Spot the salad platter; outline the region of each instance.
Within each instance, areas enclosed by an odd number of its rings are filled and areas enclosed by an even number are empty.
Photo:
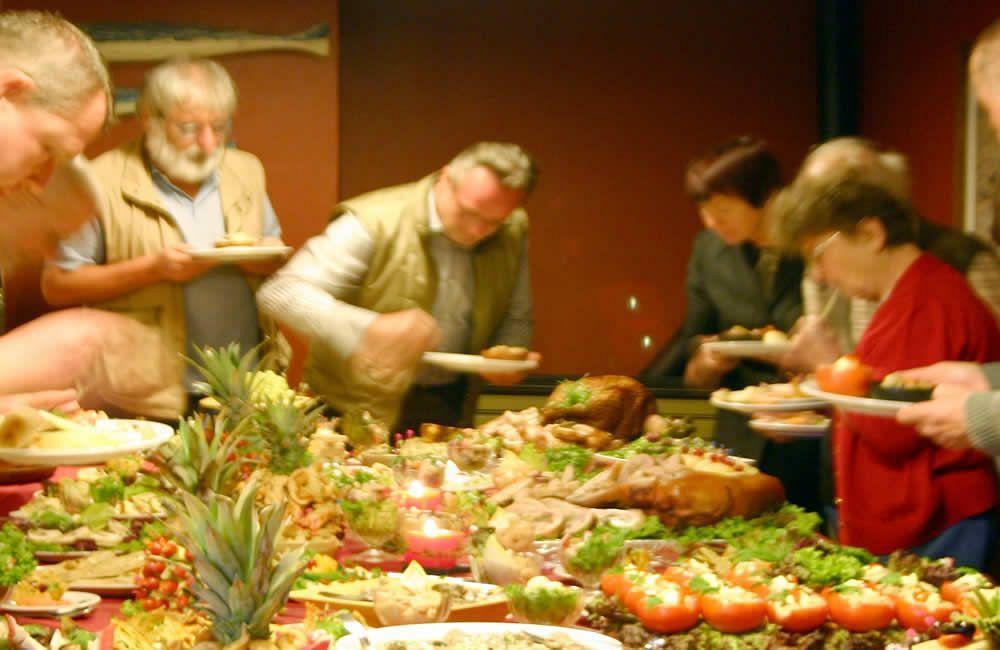
[[[369,631],[369,640],[377,648],[395,642],[391,647],[403,650],[428,650],[445,646],[435,642],[447,641],[448,647],[463,648],[518,647],[513,645],[519,638],[522,643],[539,639],[547,640],[545,647],[557,650],[562,648],[577,650],[622,650],[620,641],[588,629],[525,624],[474,622],[470,623],[446,623],[397,626]],[[364,650],[357,638],[351,635],[339,639],[334,650]]]

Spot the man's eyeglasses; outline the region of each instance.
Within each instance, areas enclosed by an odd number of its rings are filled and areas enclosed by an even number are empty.
[[[815,264],[819,262],[825,252],[840,235],[840,231],[835,231],[830,235],[814,247],[810,255],[811,262]]]
[[[190,138],[197,137],[204,128],[209,128],[217,138],[223,138],[227,136],[231,130],[232,124],[230,120],[214,123],[200,122],[168,122],[176,131],[181,137]]]

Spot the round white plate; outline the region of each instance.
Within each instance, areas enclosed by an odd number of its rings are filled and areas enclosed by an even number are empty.
[[[0,603],[0,610],[16,615],[33,616],[44,616],[81,615],[91,610],[101,602],[101,598],[96,594],[74,591],[65,591],[62,597],[63,604],[53,605],[39,605],[27,606],[19,605],[8,599]]]
[[[810,379],[800,384],[802,392],[814,396],[834,405],[838,409],[848,412],[887,417],[894,417],[898,410],[914,402],[885,400],[863,397],[856,397],[823,391],[819,389],[814,379]]]
[[[72,590],[86,592],[105,596],[122,598],[130,597],[136,588],[136,586],[132,580],[128,578],[123,579],[117,578],[109,578],[107,579],[97,579],[74,581],[69,586]]]
[[[626,459],[599,453],[594,453],[593,458],[597,461],[606,464],[620,464],[626,462]],[[730,455],[728,457],[751,466],[756,466],[757,460],[755,459]]]
[[[160,446],[173,436],[174,430],[166,424],[155,422],[135,420],[108,419],[97,421],[93,426],[100,432],[113,432],[121,438],[113,445],[103,445],[95,447],[33,448],[18,448],[0,447],[0,460],[21,465],[52,466],[75,465],[91,465]]]
[[[508,623],[464,623],[443,623],[397,626],[371,629],[368,634],[369,639],[377,649],[378,644],[394,641],[439,641],[449,632],[458,631],[470,636],[508,633],[522,631],[544,638],[548,638],[556,634],[562,634],[589,650],[621,650],[622,644],[611,637],[589,630],[577,628]],[[349,635],[338,640],[334,650],[359,650],[360,646],[356,637]]]
[[[440,352],[424,352],[423,357],[423,362],[456,372],[471,373],[502,373],[523,372],[534,369],[538,366],[537,360],[513,360],[489,359],[479,355],[474,355]]]
[[[711,404],[717,408],[744,413],[798,411],[827,407],[827,402],[821,399],[813,398],[790,398],[777,403],[751,403],[730,401],[724,400],[713,395],[710,400]]]
[[[765,431],[779,433],[786,437],[793,438],[822,438],[830,425],[829,419],[822,423],[814,424],[801,424],[781,422],[759,419],[751,419],[749,424],[752,429],[759,431]]]
[[[293,249],[289,246],[265,246],[233,246],[192,250],[188,252],[194,259],[208,260],[223,263],[231,263],[264,261],[287,257]]]
[[[779,342],[747,341],[713,341],[702,344],[708,351],[734,357],[754,357],[763,355],[780,354],[787,352],[791,347],[791,343],[787,341]]]

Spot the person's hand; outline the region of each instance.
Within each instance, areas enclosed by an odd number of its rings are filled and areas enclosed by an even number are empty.
[[[489,383],[500,386],[507,386],[519,383],[527,376],[528,372],[494,373],[484,373],[480,375]],[[535,360],[540,365],[542,358],[541,354],[537,352],[529,352],[526,357],[527,360]]]
[[[836,334],[828,324],[814,314],[801,317],[792,329],[790,338],[791,348],[785,353],[780,362],[782,368],[794,373],[806,373],[813,372],[817,366],[826,363],[831,363],[840,357],[843,353]]]
[[[195,260],[189,253],[190,248],[188,244],[181,243],[163,248],[155,257],[154,263],[158,275],[165,281],[176,283],[183,283],[199,276],[217,265],[214,261]]]
[[[76,389],[65,389],[63,390],[49,390],[0,396],[0,414],[5,413],[20,407],[25,407],[48,410],[57,410],[63,413],[75,413],[81,409],[77,401],[78,396]]]
[[[970,394],[974,391],[962,386],[942,384],[935,389],[931,400],[911,404],[903,407],[896,415],[896,420],[902,424],[912,426],[922,435],[930,439],[941,447],[956,449],[966,449],[972,446],[967,430],[965,403]]]
[[[424,352],[432,349],[440,341],[441,331],[433,317],[418,307],[405,310],[378,315],[365,331],[358,349],[355,353],[356,361],[371,374],[389,377],[397,373],[413,370],[418,365]]]
[[[989,391],[990,387],[986,377],[979,365],[969,362],[943,361],[931,365],[899,372],[898,374],[905,378],[925,382],[939,386],[946,385],[961,388],[974,392]]]
[[[717,336],[700,337],[699,345],[689,361],[685,370],[684,381],[686,385],[701,388],[715,388],[719,386],[724,375],[737,366],[739,362],[738,358],[710,351],[702,344],[718,340]]]
[[[257,276],[267,276],[273,273],[283,265],[286,259],[286,255],[281,257],[262,261],[250,262],[242,262],[237,265],[244,273]],[[281,239],[273,237],[264,237],[254,244],[257,246],[284,246],[284,242]]]

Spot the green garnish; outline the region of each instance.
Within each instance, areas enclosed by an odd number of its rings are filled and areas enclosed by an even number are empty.
[[[124,498],[125,492],[125,488],[121,478],[118,474],[110,474],[102,477],[90,484],[90,494],[95,502],[104,503],[109,503],[118,501]]]
[[[313,623],[314,629],[325,632],[335,641],[348,634],[344,624],[338,618],[332,617],[316,619]]]
[[[563,382],[567,387],[566,393],[560,405],[565,408],[569,408],[578,405],[585,404],[592,397],[592,392],[589,387],[580,380],[574,381]]]
[[[11,524],[6,524],[0,531],[0,585],[9,586],[16,584],[25,576],[34,570],[36,563],[31,546],[23,532]]]
[[[64,532],[71,530],[79,526],[71,514],[47,510],[43,510],[34,513],[30,516],[29,520],[34,527],[49,529],[57,529]]]
[[[80,520],[82,524],[95,531],[102,529],[115,514],[115,510],[109,503],[101,502],[95,502],[89,506],[80,513]]]
[[[858,556],[857,550],[850,547],[837,547],[830,545],[819,545],[811,547],[803,548],[793,552],[792,560],[796,566],[793,570],[796,576],[805,583],[813,587],[834,585],[859,578],[863,575],[865,565],[870,563],[874,558],[869,555],[863,562]]]
[[[520,616],[531,623],[539,624],[558,625],[564,624],[566,619],[571,616],[578,606],[580,595],[580,590],[556,583],[551,586],[542,586],[513,584],[507,585],[504,589],[512,610]]]

